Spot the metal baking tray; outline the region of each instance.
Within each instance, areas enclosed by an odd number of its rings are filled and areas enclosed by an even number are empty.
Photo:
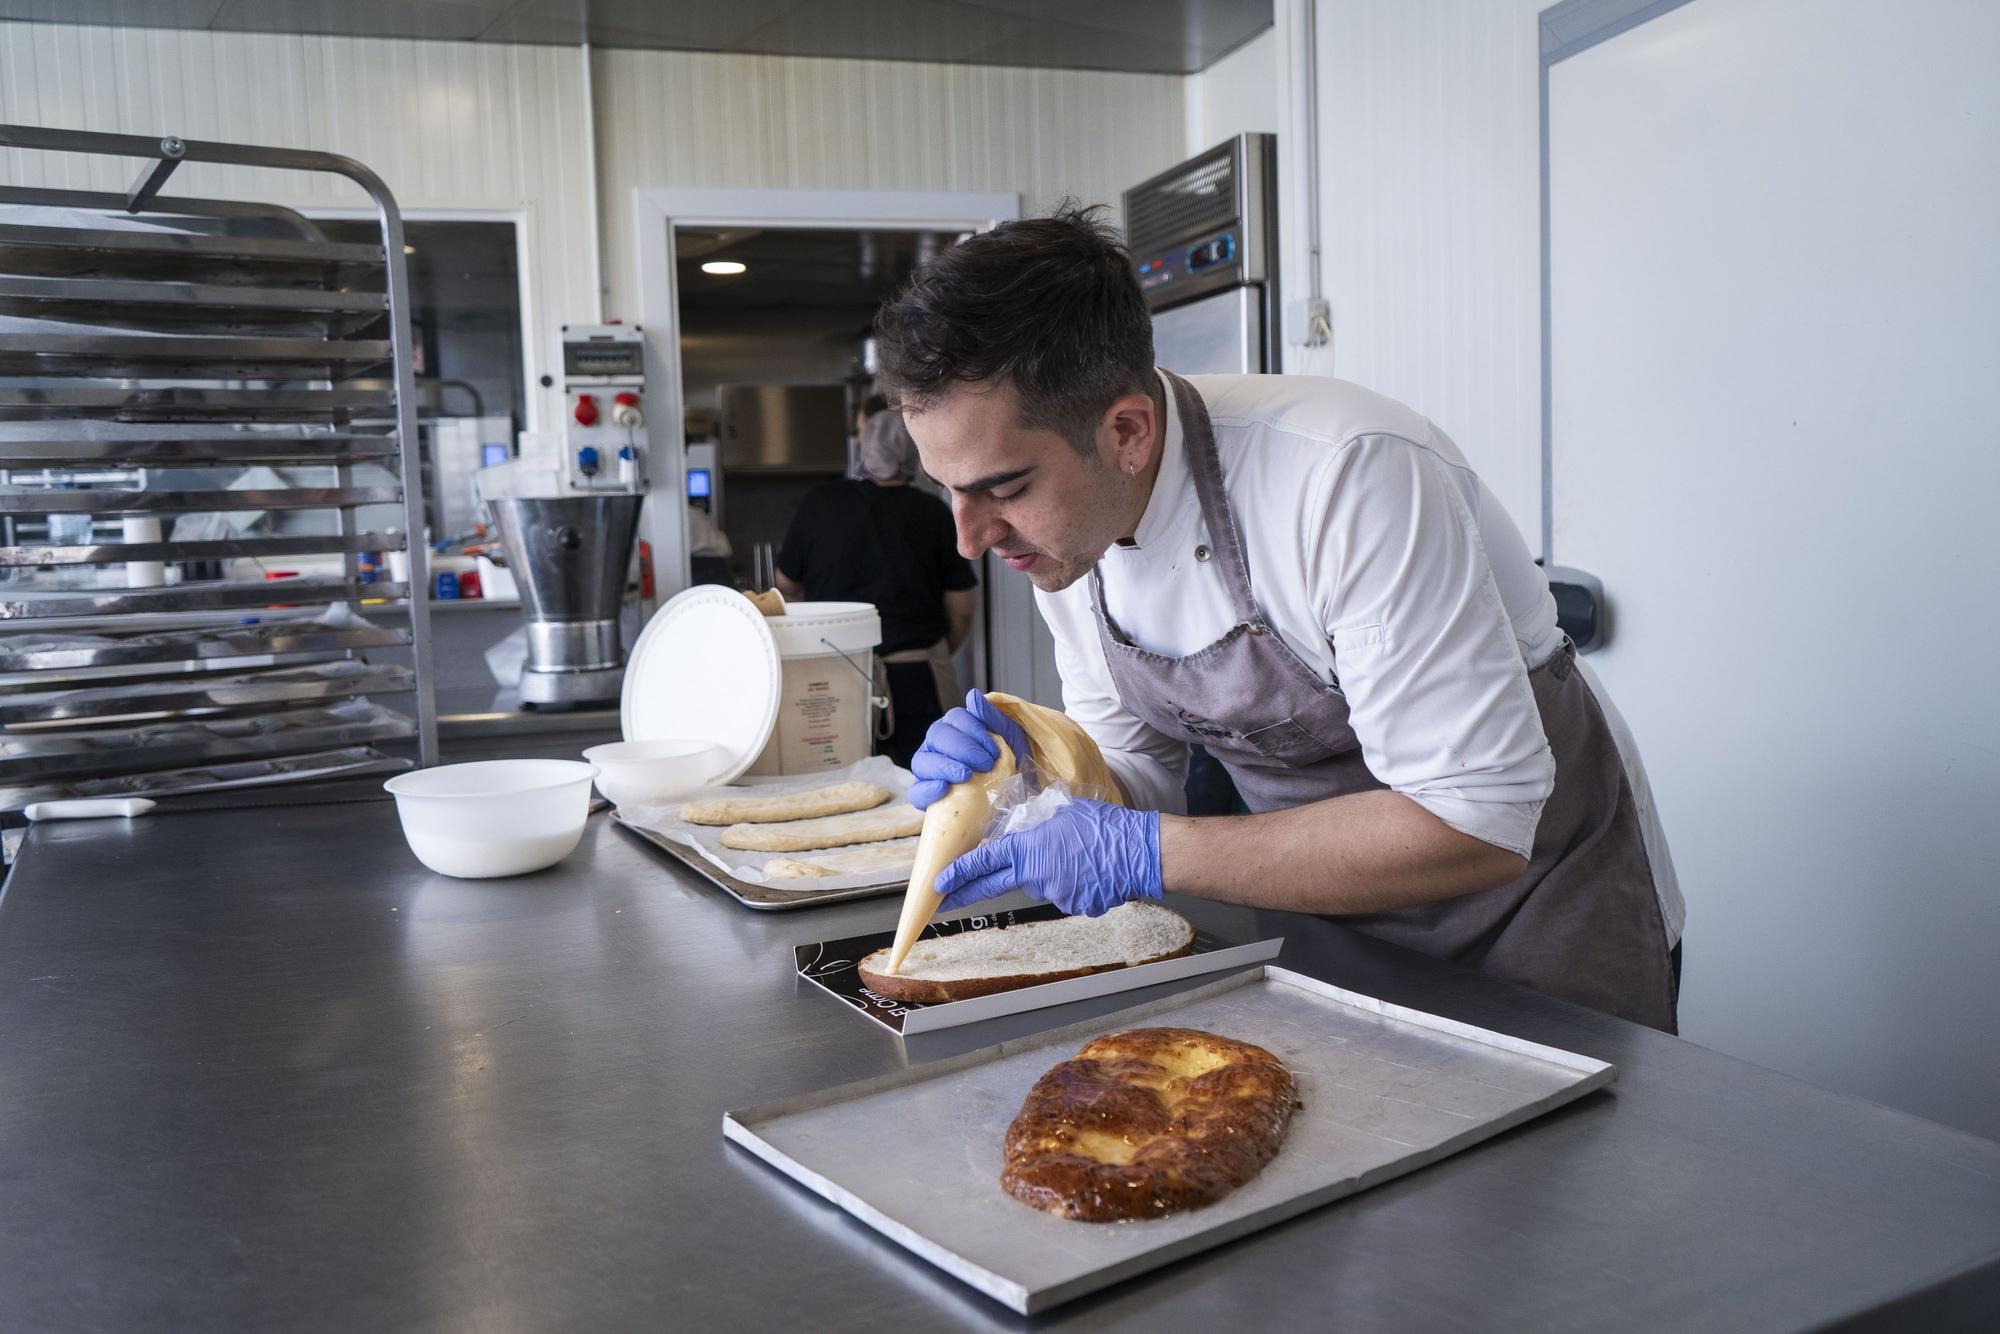
[[[155,739],[122,747],[113,744],[122,736],[158,735],[158,728],[107,728],[75,733],[15,734],[14,742],[32,741],[36,748],[26,753],[0,757],[0,782],[57,781],[147,770],[183,768],[211,763],[335,749],[412,738],[417,729],[413,719],[393,713],[386,718],[247,732],[237,737],[210,733],[204,737],[198,727],[188,726],[189,740],[164,742]],[[286,715],[265,714],[259,720],[282,720]]]
[[[0,701],[27,696],[47,697],[55,692],[116,687],[149,687],[161,683],[235,676],[247,673],[265,673],[278,668],[322,667],[352,659],[356,656],[343,650],[306,654],[265,654],[211,661],[176,661],[96,668],[40,670],[0,674]],[[2,646],[10,635],[0,638]]]
[[[139,425],[85,419],[0,427],[0,466],[95,464],[127,468],[139,466],[177,467],[263,463],[337,464],[368,459],[394,458],[399,450],[399,435],[393,431],[332,431],[324,427],[289,425],[258,426],[189,424]]]
[[[34,515],[64,513],[104,514],[193,513],[337,508],[399,503],[402,495],[396,486],[373,487],[297,487],[274,489],[143,490],[129,489],[54,490],[18,487],[0,495],[0,513]]]
[[[53,278],[114,278],[240,285],[350,288],[382,282],[385,256],[381,245],[216,236],[174,232],[113,230],[0,223],[0,268],[17,275]]]
[[[1291,971],[1267,965],[1157,1002],[886,1076],[725,1114],[724,1136],[910,1251],[1019,1313],[1032,1314],[1243,1236],[1440,1160],[1609,1084],[1617,1072],[1609,1064],[1363,996]],[[1002,1136],[1038,1077],[1091,1037],[1142,1024],[1204,1029],[1267,1048],[1294,1073],[1301,1101],[1279,1155],[1253,1180],[1209,1208],[1130,1224],[1091,1224],[1062,1220],[1021,1205],[1000,1188]]]
[[[205,582],[138,589],[66,590],[11,589],[10,596],[0,597],[0,621],[95,616],[113,613],[139,613],[218,609],[314,606],[342,602],[403,600],[408,594],[407,584],[324,578],[302,578],[258,583]]]
[[[328,340],[304,338],[265,338],[38,333],[34,334],[0,334],[0,376],[45,377],[335,380],[355,377],[380,367],[393,357],[388,340]]]
[[[1172,981],[1205,973],[1220,972],[1277,957],[1283,946],[1282,936],[1238,944],[1196,928],[1192,950],[1181,956],[1059,980],[1046,981],[988,995],[941,1003],[892,1000],[864,986],[857,964],[871,953],[894,944],[894,930],[794,946],[794,961],[799,976],[861,1016],[901,1038]],[[1015,908],[996,908],[950,919],[935,919],[923,928],[920,941],[985,930],[1003,930],[1064,917],[1061,908],[1046,902]]]
[[[618,825],[748,907],[762,911],[781,911],[863,898],[902,894],[906,888],[905,882],[827,890],[780,891],[734,877],[719,869],[696,852],[657,833],[613,816]]]
[[[121,635],[82,635],[23,631],[0,639],[0,674],[77,671],[155,663],[177,664],[407,645],[411,639],[407,628],[377,626],[356,618],[338,625],[318,620],[274,621],[250,625],[212,626]],[[50,686],[56,683],[53,678],[41,678]]]
[[[389,301],[383,292],[333,291],[307,287],[283,288],[201,283],[167,283],[148,280],[26,277],[0,274],[0,315],[55,320],[75,324],[146,331],[339,337],[350,335],[384,319]]]
[[[52,422],[76,419],[98,419],[125,422],[226,422],[250,425],[302,422],[329,423],[336,414],[392,415],[396,409],[393,392],[380,388],[265,388],[56,386],[52,387],[0,387],[0,422],[33,422],[46,431]]]
[[[188,769],[126,774],[36,786],[0,787],[0,812],[14,812],[38,801],[136,795],[151,797],[235,789],[255,789],[278,784],[313,782],[330,778],[352,779],[369,775],[399,773],[415,767],[412,760],[387,755],[368,747],[352,747],[319,753],[219,763]]]
[[[358,533],[134,543],[95,543],[88,545],[0,546],[0,567],[46,567],[64,565],[106,565],[148,560],[175,561],[226,560],[248,557],[399,551],[407,549],[404,536],[379,533]]]
[[[253,705],[341,699],[365,695],[411,692],[417,686],[411,669],[396,665],[352,664],[351,670],[333,671],[329,668],[351,666],[345,662],[297,668],[194,675],[171,681],[65,689],[27,694],[0,695],[0,725],[235,709]]]

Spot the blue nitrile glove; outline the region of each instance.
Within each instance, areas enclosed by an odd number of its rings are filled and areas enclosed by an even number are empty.
[[[969,690],[964,707],[955,707],[929,727],[925,741],[912,758],[910,769],[918,781],[908,789],[907,798],[920,811],[943,796],[948,787],[991,769],[999,756],[993,733],[1006,741],[1022,771],[1029,769],[1029,745],[1021,729],[990,702],[980,690]]]
[[[956,909],[1019,887],[1073,915],[1099,916],[1129,899],[1160,899],[1163,891],[1159,836],[1159,813],[1075,798],[1042,823],[986,843],[954,861],[936,876],[935,889],[944,896],[940,911]]]

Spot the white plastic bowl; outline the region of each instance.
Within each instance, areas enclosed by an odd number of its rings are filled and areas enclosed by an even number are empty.
[[[700,740],[661,739],[644,741],[624,741],[596,746],[583,752],[584,759],[598,769],[597,786],[602,795],[619,806],[654,806],[667,804],[686,791],[712,783],[728,759],[722,747]]]
[[[512,759],[455,764],[406,772],[387,781],[384,788],[395,796],[404,836],[421,863],[438,873],[461,878],[490,878],[522,874],[555,865],[576,848],[585,826],[595,768],[582,762],[548,759]]]

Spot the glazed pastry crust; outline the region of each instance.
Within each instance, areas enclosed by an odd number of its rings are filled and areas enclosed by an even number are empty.
[[[1075,1221],[1106,1222],[1155,1218],[1212,1204],[1254,1177],[1279,1151],[1298,1100],[1294,1079],[1273,1054],[1253,1045],[1200,1030],[1144,1027],[1097,1038],[1045,1074],[1034,1086],[1006,1134],[1001,1184],[1008,1193],[1029,1206]]]

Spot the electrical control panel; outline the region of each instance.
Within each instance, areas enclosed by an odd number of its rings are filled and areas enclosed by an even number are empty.
[[[638,492],[646,487],[646,417],[643,333],[639,328],[615,325],[564,325],[562,331],[565,402],[562,462],[566,490]]]

